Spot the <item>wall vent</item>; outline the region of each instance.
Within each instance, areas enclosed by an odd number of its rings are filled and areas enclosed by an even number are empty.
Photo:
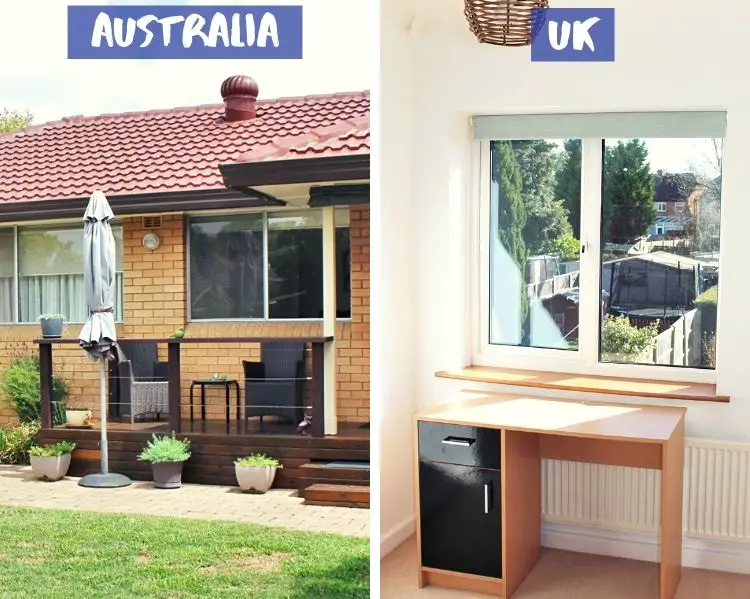
[[[156,229],[161,229],[162,225],[162,216],[146,216],[142,218],[142,228],[151,230]]]

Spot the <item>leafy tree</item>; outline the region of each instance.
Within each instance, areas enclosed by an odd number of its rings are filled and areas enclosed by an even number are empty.
[[[632,139],[625,141],[620,140],[614,145],[607,148],[605,155],[602,205],[602,227],[603,241],[622,242],[629,241],[646,234],[649,227],[655,222],[656,214],[654,204],[654,182],[648,159],[648,152],[644,141],[639,139]]]
[[[556,239],[546,244],[542,249],[542,253],[549,254],[560,254],[562,261],[576,261],[579,257],[580,245],[580,241],[573,236],[572,231],[568,223],[566,232],[561,235]]]
[[[523,182],[520,170],[510,141],[496,141],[492,145],[493,182],[496,186],[498,195],[497,210],[497,230],[499,239],[513,260],[519,266],[519,271],[523,274],[528,254],[523,234],[527,219],[523,203]]]
[[[581,180],[581,139],[567,139],[564,143],[564,151],[562,155],[560,168],[557,173],[555,197],[563,201],[563,205],[567,212],[567,217],[572,229],[572,236],[580,239],[580,230]]]
[[[0,112],[0,134],[9,133],[25,128],[32,122],[33,118],[29,111],[22,112],[3,108],[2,112]]]
[[[523,183],[518,163],[510,141],[495,141],[491,147],[492,180],[497,193],[497,231],[498,239],[518,268],[521,280],[525,282],[525,269],[528,253],[524,240],[523,233],[526,222],[526,214],[522,200]],[[521,345],[528,345],[530,324],[528,299],[525,292],[525,286],[522,282],[519,292],[521,294],[520,309],[518,317]]]
[[[556,145],[544,140],[535,140],[531,141],[513,141],[512,145],[522,181],[522,203],[527,216],[523,232],[524,241],[531,255],[542,253],[544,248],[561,236],[567,229],[567,216],[563,203],[556,201],[555,191],[556,183],[556,174],[560,160]]]

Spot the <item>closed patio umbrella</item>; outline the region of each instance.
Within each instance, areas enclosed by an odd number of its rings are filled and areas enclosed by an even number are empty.
[[[99,362],[100,370],[101,442],[101,472],[84,476],[78,484],[85,487],[114,488],[130,485],[132,481],[124,475],[108,472],[107,428],[106,361],[114,358],[114,348],[116,344],[116,328],[113,314],[116,282],[115,261],[116,257],[115,242],[110,223],[114,216],[106,197],[101,191],[95,191],[91,197],[84,215],[84,286],[89,316],[79,336],[80,344],[91,361]]]

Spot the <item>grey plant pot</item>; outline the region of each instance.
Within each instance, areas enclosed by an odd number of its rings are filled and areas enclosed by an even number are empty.
[[[30,463],[34,474],[37,478],[51,482],[60,480],[66,476],[71,462],[71,453],[58,456],[45,457],[41,456],[30,456]]]
[[[275,478],[277,468],[269,466],[243,466],[235,464],[235,472],[239,487],[243,492],[266,493],[271,487]]]
[[[62,337],[63,327],[63,319],[59,318],[53,319],[41,319],[41,330],[43,338],[58,338]]]
[[[184,462],[166,462],[152,463],[152,470],[155,488],[170,489],[179,488],[181,485],[181,480]]]

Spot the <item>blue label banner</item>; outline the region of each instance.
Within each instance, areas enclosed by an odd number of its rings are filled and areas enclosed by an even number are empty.
[[[531,22],[536,23],[531,45],[531,61],[536,62],[613,62],[615,58],[615,8],[550,8],[536,10]]]
[[[302,6],[219,6],[215,5],[159,6],[68,5],[68,59],[302,59],[303,53]]]

